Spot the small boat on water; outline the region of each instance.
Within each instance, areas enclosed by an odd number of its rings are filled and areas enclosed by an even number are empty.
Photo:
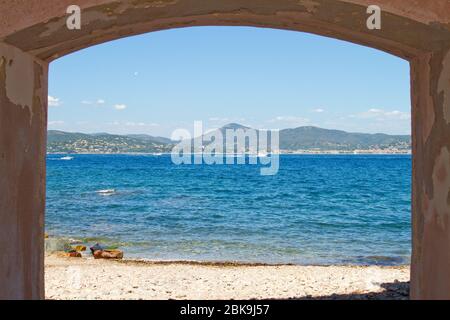
[[[112,195],[116,193],[116,190],[114,189],[107,189],[103,190],[100,190],[96,191],[97,194],[105,196],[109,196]]]
[[[267,157],[268,155],[268,153],[264,152],[258,152],[258,157]]]
[[[59,159],[62,160],[69,161],[74,159],[74,157],[66,156]]]

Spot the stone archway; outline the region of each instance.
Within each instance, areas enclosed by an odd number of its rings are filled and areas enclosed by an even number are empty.
[[[25,0],[16,1],[0,0],[0,280],[0,299],[44,299],[44,264],[43,241],[45,201],[45,169],[47,114],[47,87],[49,62],[73,51],[118,38],[151,31],[188,26],[213,25],[233,25],[267,27],[303,31],[345,40],[382,50],[406,59],[411,63],[413,146],[413,203],[412,207],[413,235],[413,252],[411,270],[411,297],[415,299],[450,299],[450,3],[445,0],[221,0],[212,1],[192,0]],[[66,8],[72,4],[78,4],[82,9],[82,30],[69,30],[66,26]],[[382,30],[367,30],[367,5],[379,5],[382,10]]]

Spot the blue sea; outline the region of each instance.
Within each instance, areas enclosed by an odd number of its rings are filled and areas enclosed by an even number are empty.
[[[272,176],[261,176],[259,165],[173,165],[169,155],[47,155],[47,189],[46,232],[52,236],[79,239],[88,244],[99,242],[105,245],[117,246],[124,250],[126,257],[160,260],[236,261],[240,262],[285,263],[308,265],[354,264],[400,265],[409,263],[411,250],[410,196],[411,184],[411,156],[405,155],[281,155],[279,174]]]

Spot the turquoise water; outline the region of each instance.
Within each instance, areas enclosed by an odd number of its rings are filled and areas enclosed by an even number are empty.
[[[274,176],[261,176],[259,166],[251,165],[173,165],[169,156],[133,155],[72,155],[73,160],[61,160],[65,155],[48,155],[46,229],[50,235],[77,238],[92,244],[96,242],[120,246],[125,252],[126,257],[162,260],[193,260],[312,264],[374,264],[393,265],[409,263],[411,249],[410,238],[410,221],[411,157],[398,155],[281,155],[279,174]]]

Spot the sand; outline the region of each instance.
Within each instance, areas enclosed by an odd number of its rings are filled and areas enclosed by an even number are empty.
[[[409,267],[347,266],[265,266],[214,264],[143,262],[135,261],[117,261],[95,260],[91,258],[66,258],[53,255],[48,255],[45,262],[46,299],[131,299],[158,300],[175,299],[179,300],[190,299],[358,299],[407,299],[408,295]]]

